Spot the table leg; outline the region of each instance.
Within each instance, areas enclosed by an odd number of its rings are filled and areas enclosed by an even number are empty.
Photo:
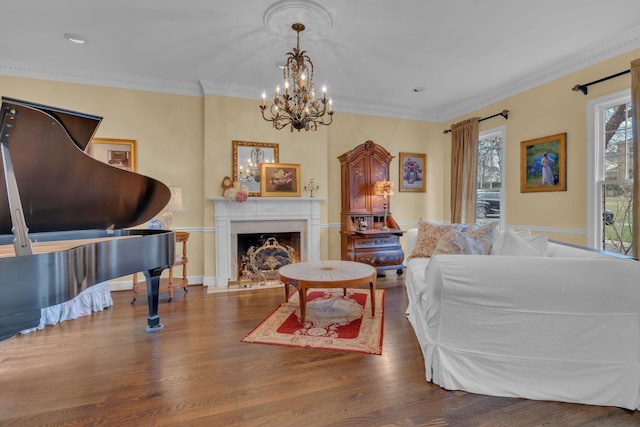
[[[306,289],[301,286],[300,286],[298,291],[299,295],[300,317],[300,321],[302,326],[304,327],[305,323],[306,309]]]
[[[288,302],[289,300],[289,285],[288,283],[284,283],[285,293],[285,302]]]
[[[373,281],[371,282],[370,283],[371,303],[372,313],[372,317],[375,317],[375,284]]]

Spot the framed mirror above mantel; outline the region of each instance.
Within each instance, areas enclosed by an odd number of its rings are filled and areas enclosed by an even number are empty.
[[[241,184],[246,185],[249,190],[249,196],[254,197],[261,195],[260,184],[260,163],[279,163],[279,145],[275,143],[240,141],[233,140],[232,143],[232,180]]]

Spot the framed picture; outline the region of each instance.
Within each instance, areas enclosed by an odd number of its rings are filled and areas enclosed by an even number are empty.
[[[566,191],[566,133],[562,133],[549,136],[521,142],[521,192],[536,192],[559,191]]]
[[[233,140],[232,143],[233,154],[232,159],[232,178],[233,182],[238,182],[247,186],[249,190],[249,196],[261,196],[261,183],[260,163],[279,163],[279,147],[277,143],[269,143],[238,141]]]
[[[87,152],[91,157],[115,167],[130,171],[136,171],[136,140],[103,138],[93,138],[88,148]]]
[[[261,181],[260,180],[262,197],[299,197],[301,192],[300,185],[300,164],[261,163],[260,167]]]
[[[426,192],[426,154],[410,153],[403,153],[399,153],[400,183],[399,191],[408,192]]]

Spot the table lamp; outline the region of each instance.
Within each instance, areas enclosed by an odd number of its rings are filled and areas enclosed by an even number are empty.
[[[162,222],[165,229],[170,229],[172,223],[173,217],[173,212],[180,212],[185,210],[182,201],[182,189],[178,187],[169,187],[171,193],[171,197],[168,203],[165,207],[162,216]]]
[[[384,198],[384,216],[383,225],[380,229],[385,231],[389,229],[387,225],[388,205],[388,197],[394,194],[394,186],[393,182],[384,180],[386,181],[377,181],[374,186],[375,195],[382,195]]]

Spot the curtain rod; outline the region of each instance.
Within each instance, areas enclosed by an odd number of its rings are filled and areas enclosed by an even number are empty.
[[[630,73],[631,70],[626,70],[600,79],[592,82],[581,85],[579,84],[573,87],[572,90],[577,92],[578,91],[582,92],[585,95],[587,95],[588,91],[587,87],[594,84],[600,83],[607,80],[621,76],[625,74]]]
[[[509,110],[503,110],[502,112],[489,116],[479,119],[479,122],[489,119],[499,116],[501,116],[505,118],[506,119],[508,119]],[[443,131],[444,134],[451,132],[451,129],[448,129]]]

